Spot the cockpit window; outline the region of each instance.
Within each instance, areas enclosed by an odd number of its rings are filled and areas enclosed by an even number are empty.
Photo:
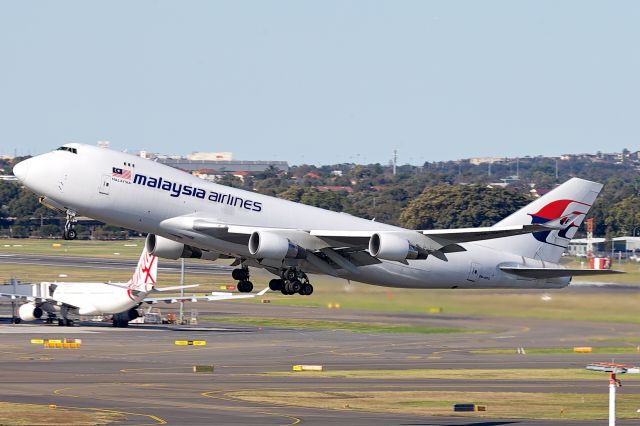
[[[77,150],[78,149],[64,146],[62,146],[57,149],[58,150],[63,151],[67,151],[73,153],[73,154],[77,154]]]

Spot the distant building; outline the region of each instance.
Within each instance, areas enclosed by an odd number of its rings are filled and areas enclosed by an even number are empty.
[[[318,186],[317,189],[322,192],[343,192],[352,193],[354,189],[350,186]]]
[[[470,164],[475,165],[490,164],[494,164],[506,162],[506,158],[498,157],[478,157],[474,158],[470,158],[469,161]]]
[[[633,253],[640,250],[640,237],[625,236],[613,238],[613,251],[616,253],[620,252],[632,254]],[[587,239],[574,239],[570,241],[567,251],[571,255],[582,257],[587,257]],[[611,241],[604,238],[592,238],[593,244],[594,255],[605,254],[611,254]]]
[[[188,160],[195,161],[232,161],[232,152],[194,152],[186,157]]]
[[[262,172],[272,167],[277,170],[285,173],[289,171],[289,167],[287,161],[252,161],[232,160],[232,152],[215,152],[211,153],[199,152],[193,153],[186,157],[175,155],[165,155],[143,151],[139,151],[138,155],[143,158],[155,160],[160,163],[188,172],[207,170],[209,175],[221,175],[236,172],[247,172],[249,173]]]

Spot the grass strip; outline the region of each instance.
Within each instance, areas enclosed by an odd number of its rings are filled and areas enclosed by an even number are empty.
[[[606,381],[608,375],[579,368],[577,369],[415,369],[393,370],[329,370],[321,373],[315,372],[274,372],[262,373],[269,376],[316,377],[362,379],[387,379],[392,380],[431,379],[454,380],[460,379],[467,380],[498,380],[502,381],[515,380],[595,380]],[[623,376],[624,381],[631,380],[640,380],[638,375],[629,374]]]
[[[58,408],[54,405],[52,406],[32,404],[0,402],[0,425],[27,425],[31,426],[44,425],[48,426],[55,425],[67,425],[71,426],[90,425],[103,425],[120,421],[125,420],[123,415],[115,413]]]
[[[227,393],[226,396],[246,401],[271,404],[275,401],[286,405],[313,408],[385,412],[431,416],[453,416],[503,418],[518,418],[556,420],[590,420],[607,419],[608,401],[606,391],[598,394],[545,393],[505,392],[390,391],[333,391],[329,392],[317,391],[263,391],[257,392],[252,390]],[[617,400],[617,418],[622,419],[637,418],[637,396],[620,394]],[[487,412],[454,413],[451,406],[456,403],[473,403],[487,406]]]
[[[336,321],[300,319],[271,318],[233,317],[204,316],[202,320],[213,322],[264,327],[306,329],[343,331],[359,333],[406,333],[429,334],[466,333],[481,333],[486,331],[480,330],[459,328],[418,326],[409,325]]]

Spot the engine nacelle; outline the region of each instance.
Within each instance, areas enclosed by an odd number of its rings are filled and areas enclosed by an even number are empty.
[[[152,234],[148,234],[146,238],[145,245],[147,252],[160,258],[176,260],[180,258],[194,258],[206,260],[215,260],[219,257],[219,253],[203,250],[199,248],[187,245],[159,236]]]
[[[26,321],[32,321],[41,318],[43,314],[43,310],[39,307],[32,303],[26,303],[28,304],[21,305],[18,310],[18,314],[21,320]]]
[[[406,239],[400,236],[389,233],[376,233],[371,236],[369,243],[369,251],[372,256],[381,259],[395,261],[404,261],[408,259],[417,259],[420,253],[417,247],[413,245]]]
[[[306,253],[305,249],[291,242],[289,239],[275,233],[266,231],[256,231],[251,234],[248,245],[250,254],[259,258],[275,259],[279,260],[285,258],[302,259],[306,257]]]

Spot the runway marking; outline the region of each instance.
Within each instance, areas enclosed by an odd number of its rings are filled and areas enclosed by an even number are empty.
[[[64,394],[62,393],[66,390],[73,389],[70,387],[65,388],[55,389],[53,392],[54,395],[69,397],[75,398],[79,398],[80,397],[75,395],[69,394]]]
[[[158,416],[147,414],[129,412],[117,410],[96,408],[88,407],[78,407],[57,405],[58,408],[69,409],[81,410],[96,411],[110,413],[128,415],[146,417],[151,419],[155,421],[155,423],[145,423],[137,426],[149,426],[162,425],[167,424],[167,421],[162,418]]]
[[[240,402],[245,404],[249,403],[257,405],[261,405],[263,404],[242,400],[242,399],[230,397],[226,395],[226,391],[209,391],[200,393],[200,395],[206,398],[217,399],[227,401],[236,402],[236,403]],[[291,420],[291,422],[282,426],[291,426],[299,424],[302,420],[300,418],[293,416],[284,414],[265,411],[256,411],[254,412],[260,414],[265,414],[270,416],[281,417]],[[287,407],[286,405],[282,405],[283,408]],[[257,410],[260,410],[260,407],[256,407]],[[213,394],[223,394],[221,395],[215,395]]]
[[[135,368],[129,369],[124,369],[118,370],[122,373],[128,374],[131,373],[137,373],[154,372],[160,370],[187,370],[189,373],[192,369],[192,365],[188,366],[183,366],[161,367]],[[184,374],[183,372],[179,372],[180,374]]]

